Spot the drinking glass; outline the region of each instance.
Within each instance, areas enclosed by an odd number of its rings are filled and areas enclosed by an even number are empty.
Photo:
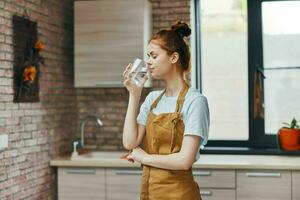
[[[139,86],[142,86],[145,82],[146,81],[145,76],[147,75],[148,71],[148,67],[146,62],[138,58],[136,58],[133,63],[130,71],[129,72],[129,76],[134,83]]]

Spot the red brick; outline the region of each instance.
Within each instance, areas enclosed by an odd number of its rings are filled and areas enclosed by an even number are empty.
[[[6,78],[2,77],[1,79],[0,77],[0,85],[4,86],[8,86],[13,84],[13,79],[11,78]]]
[[[0,35],[0,43],[4,43],[5,41],[5,35],[1,34]],[[3,45],[5,44],[1,44],[0,50],[3,50]]]
[[[9,102],[13,101],[13,97],[14,96],[10,95],[2,94],[4,95],[0,95],[0,102]]]
[[[12,114],[10,110],[3,110],[5,111],[0,110],[0,118],[7,118],[11,117]]]
[[[0,86],[0,94],[12,94],[13,92],[13,88],[10,86]]]
[[[9,35],[11,32],[11,27],[9,27],[3,24],[0,24],[0,33],[2,34]],[[5,37],[4,39],[3,43],[5,41]]]

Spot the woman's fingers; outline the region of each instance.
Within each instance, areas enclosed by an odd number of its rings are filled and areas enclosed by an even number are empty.
[[[132,64],[130,63],[125,67],[125,71],[127,71],[131,68]]]
[[[126,67],[124,72],[123,73],[123,77],[127,77],[127,75],[129,72],[131,68],[132,64],[130,62]]]
[[[123,155],[119,158],[123,159],[127,159],[127,156],[130,154],[128,153],[127,153]]]
[[[149,77],[148,73],[146,73],[142,78],[146,81],[147,81]]]
[[[126,86],[129,81],[128,77],[127,79],[126,77],[125,80],[123,82],[124,85]]]
[[[133,161],[135,161],[132,157],[130,153],[126,158],[127,158],[127,160],[133,163],[135,162]]]
[[[127,90],[131,91],[132,90],[132,86],[130,78],[126,78],[123,83],[123,84],[127,89]]]
[[[126,158],[132,151],[133,150],[129,150],[128,152],[121,156],[121,158]]]
[[[127,157],[130,155],[132,151],[129,151],[129,152],[125,154],[120,157],[121,159],[125,159],[129,161],[130,162],[134,163],[134,159],[130,158]]]

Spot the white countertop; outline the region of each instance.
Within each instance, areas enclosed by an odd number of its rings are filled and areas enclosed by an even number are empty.
[[[193,168],[218,169],[270,169],[293,170],[300,170],[300,156],[289,156],[267,155],[245,155],[207,154],[201,154],[199,160],[193,164]],[[94,152],[91,154],[82,155],[74,159],[70,159],[70,156],[62,157],[55,158],[50,161],[50,165],[56,167],[100,167],[123,168],[138,168],[141,166],[139,162],[132,163],[119,157],[126,152]]]

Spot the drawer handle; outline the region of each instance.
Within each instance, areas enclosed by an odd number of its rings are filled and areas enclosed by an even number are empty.
[[[140,170],[118,170],[114,172],[116,173],[114,174],[119,175],[142,175],[142,171]]]
[[[193,175],[198,176],[211,176],[211,172],[207,171],[195,171],[194,173],[193,171]]]
[[[249,177],[281,177],[281,173],[276,173],[260,172],[248,172],[245,174]]]
[[[94,169],[68,169],[67,168],[66,173],[71,174],[96,174],[96,170]]]
[[[205,191],[200,191],[200,195],[205,196],[212,196],[212,192],[207,190],[203,190]]]

